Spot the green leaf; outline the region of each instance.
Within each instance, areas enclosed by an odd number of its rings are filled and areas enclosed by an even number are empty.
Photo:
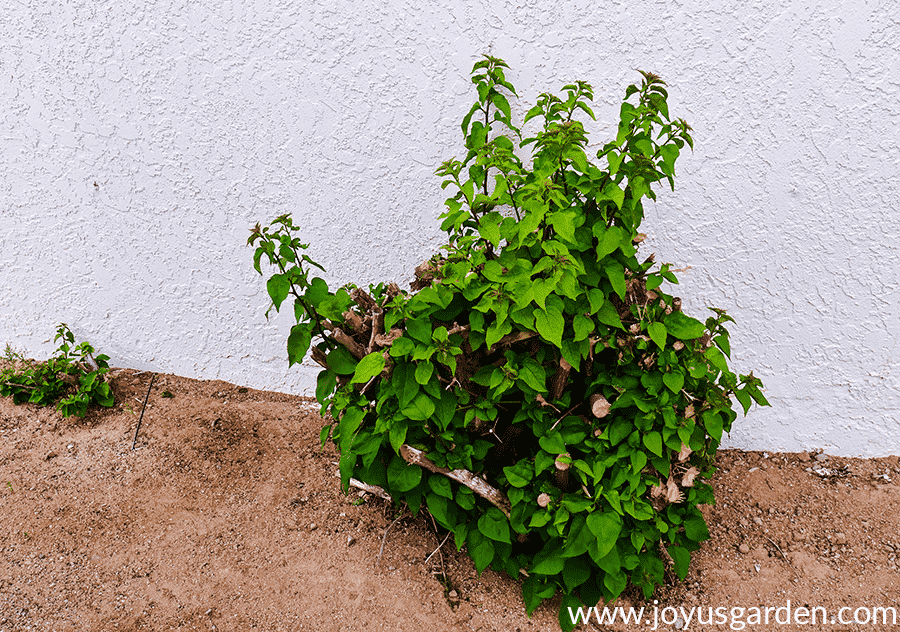
[[[589,546],[595,541],[595,537],[590,529],[587,525],[583,515],[576,514],[571,520],[565,546],[563,552],[563,557],[576,557],[588,551]]]
[[[641,451],[635,451],[630,454],[631,468],[632,472],[638,473],[645,467],[648,461],[647,455]]]
[[[453,506],[446,497],[432,493],[426,496],[426,502],[428,510],[438,523],[448,529],[455,525],[455,510]]]
[[[593,288],[587,291],[587,294],[592,314],[596,314],[602,307],[605,301],[603,294],[598,288]]]
[[[391,492],[397,492],[401,493],[410,491],[416,487],[420,482],[422,477],[422,470],[420,466],[407,463],[404,459],[397,455],[394,455],[387,469],[388,484]]]
[[[575,629],[577,624],[572,615],[577,612],[578,609],[582,607],[582,603],[578,596],[571,592],[563,596],[558,614],[558,621],[560,628],[563,632],[570,632]]]
[[[621,228],[614,226],[605,230],[599,240],[597,248],[597,256],[598,260],[617,250],[621,244],[624,232]],[[595,225],[595,231],[598,226],[602,228],[602,224],[599,223]]]
[[[555,288],[556,282],[550,279],[538,279],[534,281],[532,290],[534,301],[540,309],[545,309],[546,305],[545,304],[546,298]]]
[[[610,281],[615,291],[621,299],[624,299],[626,291],[626,283],[624,275],[624,268],[620,262],[612,261],[606,265],[604,270]]]
[[[314,277],[310,283],[304,294],[304,297],[307,302],[314,307],[317,306],[329,296],[329,291],[327,283],[322,279],[318,277]]]
[[[574,212],[562,211],[558,211],[547,216],[549,222],[560,237],[567,242],[573,242],[575,230],[574,220],[575,216]]]
[[[414,372],[413,365],[409,363],[402,363],[394,368],[392,379],[392,383],[398,391],[397,393],[400,409],[405,408],[410,405],[414,398],[419,392],[419,386],[414,377]]]
[[[415,350],[416,346],[414,341],[410,338],[403,336],[395,340],[390,349],[390,355],[393,357],[401,357],[411,355]]]
[[[347,348],[342,345],[328,353],[326,362],[331,369],[337,373],[343,375],[354,374],[357,364],[357,360],[352,355]]]
[[[623,158],[623,155],[612,150],[606,154],[609,167],[610,174],[615,174],[618,170]]]
[[[499,247],[501,238],[500,231],[500,223],[504,217],[500,213],[493,211],[482,216],[479,220],[479,232],[482,237],[490,242],[495,248]]]
[[[619,443],[632,432],[633,426],[630,420],[626,417],[620,417],[613,422],[609,429],[609,438],[612,445],[614,446]]]
[[[371,379],[381,373],[385,365],[385,359],[380,350],[369,354],[362,358],[357,365],[352,379],[350,384],[359,383],[366,383]]]
[[[762,406],[770,406],[769,402],[768,402],[763,393],[759,390],[758,385],[747,385],[747,391],[756,403]]]
[[[565,564],[565,559],[558,548],[549,550],[545,549],[534,557],[534,564],[529,572],[533,574],[540,574],[552,576],[557,575],[562,572]]]
[[[623,592],[627,585],[627,575],[621,571],[611,573],[607,572],[603,579],[603,585],[615,599],[617,597]]]
[[[708,434],[717,442],[721,442],[723,431],[723,421],[718,412],[708,410],[703,412],[702,417],[704,426]]]
[[[596,547],[592,552],[592,557],[595,559],[603,558],[612,550],[621,532],[623,524],[622,519],[619,515],[613,512],[593,512],[587,518],[586,524],[596,538]]]
[[[705,330],[705,325],[698,320],[688,316],[679,311],[674,311],[663,319],[663,321],[669,333],[675,337],[684,340],[689,340],[701,337]]]
[[[453,495],[452,486],[448,478],[439,474],[433,474],[428,478],[429,485],[434,493],[444,497],[452,499]]]
[[[489,349],[506,335],[512,332],[512,324],[507,320],[502,322],[496,321],[486,331],[485,343]]]
[[[565,560],[565,565],[562,573],[565,586],[570,592],[590,579],[591,573],[591,569],[590,565],[586,563],[584,558],[580,557],[572,557]]]
[[[292,327],[287,342],[287,353],[289,361],[289,366],[301,363],[307,352],[311,343],[312,336],[311,327],[306,324],[297,324]]]
[[[742,388],[738,389],[735,389],[734,393],[736,398],[737,398],[743,409],[744,415],[746,416],[752,404],[751,397],[747,392],[746,388]]]
[[[339,461],[339,472],[341,476],[341,489],[346,492],[349,488],[349,480],[352,476],[357,460],[357,454],[351,452],[343,453]]]
[[[538,333],[546,340],[558,347],[562,347],[562,336],[565,324],[561,311],[554,306],[548,304],[547,309],[539,309],[535,310],[535,323]]]
[[[408,405],[401,409],[401,413],[412,420],[421,421],[427,420],[434,414],[436,407],[432,399],[427,395],[420,392],[415,397]]]
[[[536,512],[532,515],[529,525],[529,527],[540,528],[544,526],[551,521],[552,515],[547,510],[543,509]]]
[[[275,274],[267,281],[267,291],[277,311],[280,309],[280,306],[287,296],[290,290],[290,282],[286,274]]]
[[[342,453],[347,452],[351,444],[355,434],[359,428],[364,418],[364,410],[360,408],[349,408],[343,415],[338,424],[338,432],[340,440],[340,448]]]
[[[587,338],[594,330],[595,326],[591,318],[580,313],[575,315],[573,323],[575,333],[574,340],[579,341]]]
[[[495,553],[494,547],[490,539],[485,537],[478,529],[471,529],[467,535],[467,548],[479,573],[483,571],[493,560]]]
[[[457,411],[458,401],[455,395],[450,391],[442,389],[441,394],[441,398],[436,402],[435,413],[435,417],[444,429],[450,425]]]
[[[660,433],[655,431],[643,435],[642,440],[643,444],[654,454],[657,456],[662,456],[662,439]]]
[[[707,375],[709,371],[708,366],[701,364],[689,364],[688,367],[689,374],[694,378],[702,378]]]
[[[528,578],[523,582],[522,589],[523,600],[526,606],[526,612],[530,617],[533,612],[540,604],[542,600],[551,598],[555,593],[555,586],[553,582],[542,577],[534,576]]]
[[[663,323],[657,322],[649,323],[648,329],[648,333],[651,339],[662,349],[665,347],[667,336],[667,328]]]
[[[415,371],[415,379],[418,384],[423,385],[427,384],[433,374],[434,366],[430,361],[423,361],[417,363]]]
[[[487,537],[493,540],[506,543],[511,543],[509,522],[504,514],[497,507],[490,507],[486,511],[478,520],[478,528],[481,533]]]
[[[518,372],[518,378],[534,390],[540,393],[544,393],[548,390],[545,385],[546,375],[544,368],[537,362],[530,358],[526,358],[523,363]]]
[[[505,279],[503,268],[497,260],[489,260],[484,266],[481,273],[489,280],[495,282],[501,282]]]
[[[663,374],[663,382],[665,383],[666,387],[674,393],[678,393],[682,390],[684,383],[684,375],[678,371],[675,371],[668,373]]]
[[[710,536],[706,522],[702,516],[695,516],[684,521],[685,534],[691,541],[698,542],[704,541],[710,538]]]
[[[722,350],[724,354],[730,358],[730,345],[729,340],[727,335],[723,334],[716,336],[712,341]]]
[[[432,341],[432,327],[430,321],[425,317],[421,317],[417,319],[408,319],[406,323],[406,329],[408,334],[413,338],[424,344],[429,345]]]
[[[467,511],[472,510],[475,506],[475,497],[473,491],[466,487],[460,487],[456,494],[456,502],[459,507]]]
[[[616,205],[618,209],[621,209],[624,202],[625,192],[614,182],[609,182],[604,188],[602,192],[602,197],[613,201]]]
[[[102,383],[94,392],[93,397],[94,401],[98,404],[105,407],[110,407],[114,405],[114,397],[111,391],[109,383]]]
[[[705,356],[710,363],[716,368],[724,372],[728,372],[727,360],[719,349],[715,347],[709,347],[704,353]]]
[[[400,448],[405,442],[408,429],[407,419],[399,419],[398,420],[394,420],[390,427],[389,436],[390,443],[395,452],[399,452]]]
[[[691,556],[689,551],[685,548],[679,546],[671,545],[667,547],[667,551],[673,560],[675,573],[682,582],[688,574]]]
[[[554,430],[539,438],[539,445],[543,450],[552,455],[562,454],[566,452],[566,444],[562,436],[558,431]]]
[[[530,483],[534,474],[534,466],[526,460],[524,460],[512,466],[503,467],[504,476],[505,475],[509,484],[515,487],[524,487]]]

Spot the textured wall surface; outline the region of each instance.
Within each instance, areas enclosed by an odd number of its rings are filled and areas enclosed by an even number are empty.
[[[479,53],[488,51],[509,61],[523,113],[539,93],[582,78],[595,84],[598,145],[612,129],[623,89],[645,68],[669,80],[671,111],[694,125],[696,151],[681,158],[676,192],[662,192],[644,224],[657,259],[689,267],[678,290],[689,312],[701,315],[707,304],[725,308],[738,320],[732,331],[734,367],[763,377],[772,406],[738,419],[726,445],[751,449],[788,450],[819,448],[845,455],[900,454],[900,208],[900,78],[900,11],[893,0],[608,1],[564,0],[548,5],[530,0],[485,3],[457,0],[417,5],[397,0],[313,2],[40,1],[8,3],[0,23],[0,313],[0,340],[41,359],[50,355],[55,325],[62,320],[112,358],[112,363],[291,392],[310,392],[315,368],[288,369],[284,348],[289,322],[286,313],[265,322],[265,283],[251,268],[252,251],[243,245],[251,225],[291,211],[334,282],[409,281],[412,269],[441,243],[436,220],[444,199],[433,171],[442,160],[460,153],[459,121],[472,101],[468,74]]]

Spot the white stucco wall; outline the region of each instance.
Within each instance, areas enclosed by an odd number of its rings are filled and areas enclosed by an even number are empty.
[[[739,321],[732,329],[735,369],[763,377],[772,406],[738,419],[727,445],[749,449],[792,450],[823,448],[840,455],[900,454],[900,275],[900,151],[900,78],[900,10],[892,0],[660,1],[481,3],[457,0],[422,6],[396,0],[312,2],[20,1],[4,6],[0,35],[0,340],[37,357],[48,357],[55,325],[62,320],[112,358],[113,364],[229,381],[254,387],[308,393],[314,383],[314,368],[288,369],[284,351],[288,314],[266,322],[264,281],[251,270],[252,250],[244,246],[251,225],[292,211],[333,282],[409,281],[412,269],[440,244],[437,218],[444,197],[433,171],[442,160],[460,153],[459,121],[472,101],[468,73],[478,54],[488,51],[509,61],[524,111],[539,93],[579,78],[596,88],[599,144],[613,125],[622,90],[646,68],[669,80],[673,114],[687,118],[695,129],[696,152],[682,157],[675,194],[663,191],[644,225],[659,259],[690,267],[678,291],[693,314],[709,304],[725,308]]]

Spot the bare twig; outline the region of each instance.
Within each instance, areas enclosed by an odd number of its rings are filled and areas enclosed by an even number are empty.
[[[23,384],[19,384],[8,382],[4,382],[4,384],[8,386],[12,386],[29,390],[36,390],[37,387],[24,385]]]
[[[764,536],[778,551],[784,561],[786,561],[791,568],[796,577],[801,577],[797,571],[794,567],[793,564],[789,558],[787,558],[785,554],[779,545],[771,538],[767,536]]]
[[[340,328],[335,328],[332,333],[331,336],[335,341],[345,346],[351,354],[358,359],[362,359],[366,354],[365,348],[357,342],[349,335]]]
[[[576,408],[584,402],[582,400],[574,405],[559,417],[555,423],[551,426],[551,430],[555,429],[558,424]]]
[[[403,512],[401,510],[401,514],[388,526],[383,535],[382,541],[379,553],[376,559],[376,563],[379,561],[382,555],[387,535],[390,530],[403,516]]]
[[[449,537],[452,533],[449,530],[445,537],[438,547],[427,557],[423,564],[427,564],[432,557],[441,550],[443,546],[446,542]],[[443,569],[443,559],[441,553],[442,565],[442,571]]]
[[[154,382],[157,374],[155,372],[151,378],[144,400],[140,417],[136,427],[131,448],[134,451],[136,442],[141,425],[144,414],[151,389]]]
[[[555,374],[551,379],[550,394],[550,400],[553,401],[559,399],[564,389],[570,372],[573,367],[568,361],[561,357],[559,361],[559,366]]]
[[[364,483],[354,478],[350,478],[349,482],[349,486],[356,488],[384,499],[388,501],[392,501],[392,497],[381,487]]]
[[[500,340],[495,343],[494,347],[500,347],[510,345],[517,342],[529,339],[538,335],[537,332],[533,332],[519,331],[503,336]]]
[[[405,444],[400,447],[400,456],[409,463],[419,465],[433,472],[442,474],[464,485],[493,504],[509,518],[511,509],[511,504],[501,491],[496,489],[470,471],[461,469],[451,470],[437,465],[425,456],[424,452]]]
[[[351,330],[358,333],[362,331],[364,323],[362,318],[352,310],[349,310],[343,314],[344,322],[349,326]]]
[[[384,323],[384,311],[380,308],[376,306],[373,310],[372,317],[372,326],[369,343],[367,349],[367,353],[371,353],[374,348],[377,336],[383,333]]]

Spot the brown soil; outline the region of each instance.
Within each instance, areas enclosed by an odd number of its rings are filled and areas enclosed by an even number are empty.
[[[516,580],[488,571],[478,576],[468,558],[448,543],[434,556],[441,539],[426,516],[400,515],[382,499],[340,493],[333,448],[317,449],[321,421],[310,399],[242,388],[226,383],[161,375],[155,380],[135,451],[129,448],[151,375],[122,369],[114,373],[115,408],[91,412],[86,419],[63,419],[54,411],[0,399],[0,630],[84,631],[93,630],[269,630],[516,631],[558,630],[555,601],[525,616]],[[696,556],[687,581],[658,590],[656,607],[703,607],[823,606],[831,617],[843,606],[845,620],[859,607],[893,606],[900,610],[900,471],[897,457],[867,460],[808,455],[723,451],[715,484],[719,505],[706,511],[712,536]],[[837,624],[813,629],[886,631],[900,626]],[[590,624],[583,629],[649,630],[653,627]],[[777,624],[749,626],[753,630],[794,630]],[[687,629],[729,629],[729,625],[700,627],[694,620]],[[624,605],[654,607],[633,598]]]

